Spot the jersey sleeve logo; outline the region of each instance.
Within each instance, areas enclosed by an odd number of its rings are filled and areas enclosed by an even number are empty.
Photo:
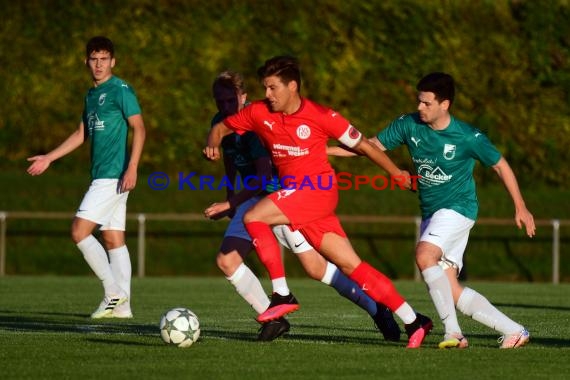
[[[297,137],[304,140],[309,138],[311,134],[311,130],[310,127],[304,124],[301,125],[297,127],[296,133]]]
[[[273,125],[275,124],[274,120],[273,122],[270,122],[266,120],[264,120],[263,124],[266,126],[272,131]]]
[[[348,128],[343,135],[338,138],[339,141],[343,144],[350,148],[355,147],[360,141],[362,137],[361,133],[355,128],[351,125],[349,125]]]
[[[349,137],[353,139],[356,139],[360,137],[360,132],[357,130],[351,125],[349,129]]]

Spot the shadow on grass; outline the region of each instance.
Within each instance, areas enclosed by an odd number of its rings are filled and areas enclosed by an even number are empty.
[[[532,304],[508,303],[494,303],[492,304],[499,308],[504,307],[525,308],[530,309],[549,310],[570,311],[570,307],[566,306],[549,306]]]
[[[348,332],[348,330],[367,333],[367,330],[357,329],[341,329],[331,331],[330,326],[294,324],[292,324],[290,332],[277,339],[280,340],[305,341],[315,343],[315,342],[351,344],[353,343],[369,345],[402,345],[406,341],[396,342],[386,342],[379,333],[375,331],[370,331],[369,336],[366,337],[343,334],[343,331]],[[257,331],[254,333],[246,333],[220,329],[202,329],[202,338],[212,338],[229,340],[252,341],[257,341]],[[321,334],[313,332],[320,329],[328,331],[328,332]],[[303,330],[312,331],[309,333],[304,333]],[[269,341],[262,344],[270,343]]]
[[[162,340],[157,339],[155,343],[128,340],[129,336],[142,336],[159,338],[158,327],[154,324],[135,323],[124,320],[117,322],[113,320],[83,322],[88,316],[81,314],[58,313],[52,312],[38,312],[28,316],[12,311],[0,310],[0,330],[19,332],[41,332],[95,334],[86,339],[94,343],[134,346],[142,345],[153,346],[163,346]],[[310,324],[293,324],[290,332],[279,338],[279,340],[317,343],[321,342],[326,343],[395,346],[406,347],[406,336],[403,332],[400,342],[386,342],[378,331],[371,329],[344,328],[331,330],[330,326]],[[224,329],[215,329],[203,328],[200,340],[216,339],[257,342],[257,331],[246,332]],[[570,339],[531,335],[530,346],[537,345],[545,347],[570,347]],[[497,334],[468,334],[473,343],[472,348],[498,348]],[[536,308],[536,305],[505,305],[510,306]],[[54,316],[59,316],[62,320],[56,321],[52,320]],[[114,337],[98,336],[96,334],[108,334]],[[557,310],[566,310],[567,308],[553,308]],[[353,334],[366,334],[366,336],[359,336]],[[317,332],[323,329],[323,333]]]
[[[92,334],[108,334],[118,336],[148,336],[159,337],[158,325],[134,323],[123,320],[116,322],[112,319],[96,321],[92,320],[84,321],[89,316],[82,314],[77,314],[50,312],[37,312],[24,315],[20,312],[0,310],[0,329],[5,331],[22,332],[42,332]],[[354,343],[372,345],[384,344],[397,345],[405,343],[404,341],[396,343],[384,341],[379,333],[371,329],[369,337],[362,337],[346,335],[359,331],[367,334],[366,330],[349,328],[331,331],[330,326],[310,325],[293,325],[292,332],[279,339],[287,340],[334,343]],[[257,338],[257,330],[245,332],[223,329],[214,329],[202,328],[202,339],[218,339],[256,342]],[[90,337],[86,340],[98,343],[132,345],[148,344],[102,336],[100,337]],[[320,329],[326,331],[321,334],[313,332]],[[302,333],[303,330],[313,331],[310,333]],[[54,320],[54,317],[59,317],[59,320]],[[163,344],[158,339],[157,344]]]
[[[11,331],[61,332],[84,333],[117,334],[144,335],[158,335],[158,327],[153,324],[140,324],[123,321],[119,323],[108,323],[109,320],[102,322],[89,321],[93,323],[85,323],[74,318],[80,317],[82,319],[88,317],[81,314],[60,313],[46,312],[33,313],[33,316],[26,316],[12,311],[0,310],[0,329]],[[61,320],[55,321],[52,316],[60,316]]]

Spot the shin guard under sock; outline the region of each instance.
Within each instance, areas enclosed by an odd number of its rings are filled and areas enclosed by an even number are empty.
[[[253,244],[260,260],[267,270],[269,274],[270,279],[285,277],[285,271],[280,249],[277,241],[269,225],[258,221],[254,222],[245,223],[245,227],[252,239]]]

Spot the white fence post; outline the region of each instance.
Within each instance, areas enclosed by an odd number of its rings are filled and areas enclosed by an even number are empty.
[[[6,212],[0,212],[0,277],[5,276],[6,249]]]
[[[421,221],[422,221],[421,217],[416,217],[415,219],[416,233],[416,239],[415,241],[417,246],[418,241],[419,242],[421,235],[420,237],[421,227]],[[418,267],[417,266],[415,259],[415,248],[414,250],[413,256],[414,260],[413,264],[414,266],[414,279],[417,283],[421,281],[421,275]]]
[[[552,284],[559,284],[560,266],[560,221],[556,219],[552,221],[553,233],[553,237],[552,260],[553,262],[552,267]]]

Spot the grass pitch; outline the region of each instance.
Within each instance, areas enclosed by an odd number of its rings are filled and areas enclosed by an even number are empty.
[[[423,283],[397,281],[396,285],[413,307],[435,319],[435,327],[420,350],[405,350],[405,335],[399,343],[385,342],[366,313],[338,295],[334,290],[309,279],[290,279],[290,286],[301,303],[301,309],[289,317],[292,326],[289,334],[271,343],[256,343],[258,325],[254,320],[254,313],[223,278],[149,278],[133,280],[133,320],[92,320],[88,317],[103,297],[100,285],[94,277],[0,277],[0,378],[5,379],[249,379],[326,379],[339,378],[362,379],[566,379],[570,370],[570,285],[558,285],[517,283],[467,283],[485,295],[504,312],[527,327],[531,333],[531,341],[526,347],[514,350],[498,350],[498,334],[466,317],[460,315],[460,322],[471,346],[465,350],[440,350],[436,348],[443,332]],[[182,349],[165,345],[159,337],[158,324],[162,313],[176,305],[191,308],[200,318],[202,332],[200,340],[190,348]]]

